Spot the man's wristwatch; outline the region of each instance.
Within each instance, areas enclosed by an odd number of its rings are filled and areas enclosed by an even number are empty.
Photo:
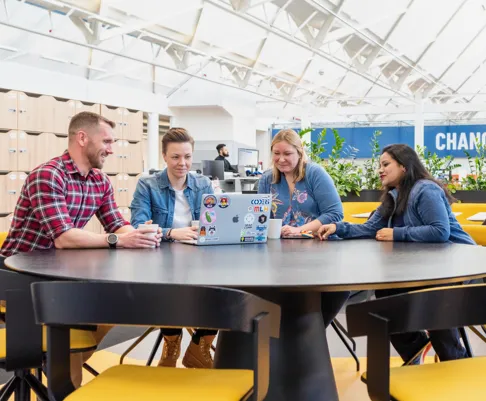
[[[111,249],[116,249],[118,241],[118,235],[111,233],[112,234],[108,234],[107,239],[108,244]]]

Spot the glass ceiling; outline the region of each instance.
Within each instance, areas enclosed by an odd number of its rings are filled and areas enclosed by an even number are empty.
[[[433,104],[483,103],[486,98],[486,0],[173,0],[0,0],[0,61],[25,64],[87,78],[130,86],[171,96],[191,79],[203,79],[259,95],[262,104],[274,103],[278,105],[295,104],[315,109],[331,107],[414,105],[417,94]],[[459,119],[486,118],[485,112],[468,111],[446,116]]]

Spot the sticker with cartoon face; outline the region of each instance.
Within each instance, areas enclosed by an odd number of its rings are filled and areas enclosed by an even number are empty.
[[[199,232],[200,237],[205,237],[207,232],[206,231],[206,227],[204,226],[203,225],[200,229],[200,234]]]
[[[208,235],[210,236],[214,236],[216,233],[216,226],[212,225],[214,226],[209,226],[207,230]]]
[[[211,210],[206,210],[203,212],[202,221],[206,224],[211,224],[215,222],[216,220],[216,215],[215,211]]]
[[[206,208],[211,209],[215,207],[217,203],[217,199],[216,198],[214,195],[209,195],[204,198],[203,203]]]
[[[258,222],[263,225],[264,224],[265,224],[267,220],[267,216],[262,214],[262,216],[261,214],[258,218]]]
[[[255,216],[252,214],[247,214],[246,216],[245,214],[244,220],[245,224],[251,225],[251,223],[252,225],[255,219]]]
[[[227,208],[230,204],[230,200],[228,196],[220,196],[219,201],[219,207],[222,208]]]

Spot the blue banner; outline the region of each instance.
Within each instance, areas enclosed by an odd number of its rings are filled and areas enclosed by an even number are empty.
[[[467,125],[453,126],[426,126],[424,129],[424,144],[429,151],[441,157],[452,155],[456,158],[462,158],[466,157],[464,151],[468,152],[475,157],[476,153],[476,142],[480,145],[486,145],[486,125]]]
[[[477,153],[475,144],[486,145],[486,125],[467,125],[453,126],[424,126],[424,144],[428,151],[435,153],[441,157],[452,155],[456,158],[462,158],[466,157],[464,151],[468,151],[474,157]],[[345,155],[352,153],[352,148],[358,149],[355,154],[357,158],[371,158],[371,137],[376,130],[381,131],[382,135],[378,139],[381,148],[387,145],[397,143],[404,143],[414,148],[414,126],[395,127],[367,127],[345,128],[337,128],[340,136],[344,138],[345,142]],[[323,158],[327,158],[331,149],[335,142],[331,127],[327,129],[325,144],[326,151],[322,155]],[[311,140],[315,143],[322,128],[314,128],[311,134]],[[275,136],[279,129],[272,129],[272,137]]]

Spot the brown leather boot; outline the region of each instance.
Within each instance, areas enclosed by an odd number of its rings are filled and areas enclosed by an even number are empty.
[[[170,367],[175,367],[181,351],[181,346],[182,334],[178,335],[164,336],[163,347],[161,358],[157,366]]]
[[[214,340],[215,336],[211,335],[212,336],[202,336],[199,340],[199,344],[197,344],[193,341],[191,341],[187,349],[182,362],[186,368],[204,368],[209,369],[213,368],[213,359],[211,353],[211,345]]]

